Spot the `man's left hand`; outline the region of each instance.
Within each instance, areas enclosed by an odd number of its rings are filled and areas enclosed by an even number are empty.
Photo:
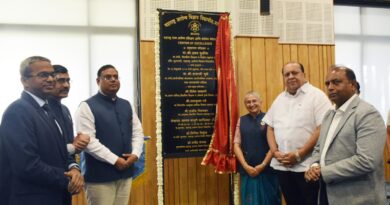
[[[76,150],[79,152],[85,149],[89,143],[90,141],[90,136],[86,134],[78,133],[78,135],[73,139],[73,143],[72,143]]]
[[[310,169],[306,171],[304,176],[306,180],[307,181],[309,182],[314,181],[318,181],[320,179],[321,175],[321,169],[319,165],[315,165],[308,168]]]
[[[139,159],[138,158],[135,154],[125,154],[121,155],[126,159],[127,166],[129,167],[135,162]]]
[[[289,167],[290,167],[296,164],[297,162],[295,154],[292,152],[288,152],[290,153],[286,153],[282,159],[281,162],[284,166]]]

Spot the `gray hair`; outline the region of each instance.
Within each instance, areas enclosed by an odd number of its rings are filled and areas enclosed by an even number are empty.
[[[23,77],[28,77],[31,72],[31,70],[30,65],[38,61],[43,61],[51,63],[51,61],[47,58],[40,56],[31,56],[22,61],[20,65],[20,75]]]
[[[254,96],[260,101],[261,101],[261,97],[259,93],[255,91],[251,90],[253,91],[250,91],[245,94],[244,100],[245,102],[245,98],[250,95]]]

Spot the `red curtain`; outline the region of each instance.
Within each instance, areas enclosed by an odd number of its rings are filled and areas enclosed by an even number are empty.
[[[232,61],[231,44],[231,34],[229,22],[229,13],[223,13],[220,17],[218,25],[218,29],[216,41],[215,58],[217,73],[218,88],[217,93],[217,102],[216,111],[214,132],[212,136],[210,147],[202,161],[202,165],[206,165],[210,164],[215,166],[215,171],[218,173],[230,173],[236,171],[236,161],[233,149],[233,139],[238,118],[238,114],[237,93],[236,89],[234,69]]]

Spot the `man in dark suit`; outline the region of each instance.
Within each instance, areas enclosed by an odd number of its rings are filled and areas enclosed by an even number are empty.
[[[9,176],[11,176],[11,170],[4,167],[8,164],[9,164],[8,160],[5,155],[4,153],[3,140],[2,134],[0,128],[0,204],[7,204],[9,203],[10,189],[10,183]]]
[[[2,161],[1,169],[5,169],[9,171],[6,177],[2,176],[1,179],[7,179],[9,195],[9,202],[1,202],[1,204],[19,205],[23,205],[27,204],[32,205],[67,205],[71,204],[71,199],[70,194],[78,193],[84,185],[84,181],[77,166],[67,152],[63,137],[63,132],[57,122],[54,118],[52,112],[47,104],[47,96],[51,93],[54,88],[54,71],[49,59],[38,56],[33,56],[24,60],[21,64],[20,69],[21,79],[24,89],[22,93],[21,98],[13,102],[4,112],[0,128],[2,145],[1,154],[6,160]]]
[[[305,174],[306,181],[320,181],[321,184],[319,202],[320,205],[343,205],[347,204],[360,205],[381,205],[386,204],[383,159],[383,155],[385,139],[385,129],[384,122],[379,112],[370,104],[359,98],[356,92],[356,78],[354,72],[349,68],[342,66],[337,66],[332,68],[325,82],[328,92],[329,97],[335,105],[335,109],[328,111],[325,115],[321,126],[320,137],[313,151],[313,162],[310,168]]]
[[[74,137],[73,126],[72,118],[68,108],[63,104],[61,102],[62,99],[67,97],[70,89],[70,79],[68,69],[61,65],[53,65],[55,75],[54,80],[55,78],[55,83],[53,91],[51,95],[48,99],[49,104],[53,111],[56,119],[61,127],[63,128],[66,144],[67,150],[69,154],[73,155],[80,152],[85,149],[88,144],[90,139],[88,135],[83,134],[79,133],[76,137]]]

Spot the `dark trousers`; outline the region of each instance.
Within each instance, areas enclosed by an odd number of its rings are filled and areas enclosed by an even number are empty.
[[[306,182],[304,178],[304,172],[279,171],[277,171],[280,186],[285,199],[287,205],[318,205],[318,200],[319,182]]]
[[[326,185],[322,178],[320,180],[320,187],[319,194],[320,192],[319,201],[319,205],[329,205],[327,195],[326,189]]]

